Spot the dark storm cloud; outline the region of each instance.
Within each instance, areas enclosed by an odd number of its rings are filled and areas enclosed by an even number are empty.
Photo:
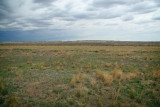
[[[62,35],[61,32],[62,31],[54,30],[56,31],[51,30],[53,31],[49,31],[41,30],[43,31],[35,30],[25,31],[15,30],[17,31],[13,30],[15,31],[0,31],[0,35],[1,35],[0,41],[44,41],[59,40],[69,40],[69,38],[76,38],[75,35],[70,35],[66,33],[66,35]],[[47,36],[44,36],[45,35]]]

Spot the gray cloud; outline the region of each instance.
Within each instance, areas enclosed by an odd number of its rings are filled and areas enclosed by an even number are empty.
[[[92,5],[96,7],[103,8],[108,8],[119,5],[131,5],[138,2],[143,1],[141,0],[93,0],[93,1]]]
[[[32,2],[37,3],[38,3],[42,5],[47,5],[45,6],[50,5],[52,5],[50,4],[54,2],[58,0],[35,0]]]
[[[94,0],[93,2],[93,6],[103,8],[109,8],[116,5],[122,5],[126,2],[118,0]]]
[[[65,34],[67,30],[67,35],[79,33],[88,37],[97,34],[97,29],[102,31],[104,36],[109,32],[113,31],[115,32],[127,30],[125,28],[129,29],[132,33],[137,28],[138,24],[142,31],[146,29],[153,29],[153,25],[157,31],[159,24],[160,18],[158,14],[160,10],[160,0],[87,0],[89,1],[83,0],[77,0],[79,1],[71,0],[67,1],[67,0],[61,1],[63,0],[6,0],[0,0],[0,30],[21,30],[25,31],[30,30],[43,30],[47,29],[57,31]],[[111,30],[106,31],[106,27]],[[125,27],[122,25],[125,21]],[[64,30],[58,30],[62,28]]]
[[[10,18],[10,13],[14,12],[12,10],[8,5],[6,0],[1,0],[0,3],[0,20]]]
[[[135,18],[131,15],[129,15],[122,17],[122,20],[125,21],[130,21],[134,19]]]
[[[128,10],[131,12],[136,12],[142,14],[149,13],[155,11],[156,11],[157,7],[157,4],[156,3],[152,1],[146,1],[148,0],[140,2],[139,2],[131,6],[132,7]]]
[[[33,26],[44,27],[49,27],[50,25],[54,25],[54,24],[46,20],[41,20],[31,19],[27,19],[25,23],[24,21],[25,24],[26,22],[32,24]]]
[[[156,16],[156,17],[151,18],[154,20],[160,20],[160,16]]]

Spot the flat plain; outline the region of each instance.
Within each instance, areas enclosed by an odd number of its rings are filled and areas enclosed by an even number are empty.
[[[6,106],[15,107],[19,106],[28,107],[36,106],[61,107],[130,107],[158,107],[160,104],[160,47],[158,46],[17,46],[7,46],[3,45],[5,46],[0,46],[0,106]]]

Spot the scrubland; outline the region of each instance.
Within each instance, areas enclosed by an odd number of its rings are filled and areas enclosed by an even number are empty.
[[[5,106],[16,107],[20,106],[27,107],[33,106],[64,107],[159,107],[160,103],[160,47],[156,46],[0,46],[0,106]]]

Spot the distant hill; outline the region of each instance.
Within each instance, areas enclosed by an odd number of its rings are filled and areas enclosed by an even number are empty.
[[[151,41],[113,41],[97,40],[79,40],[75,41],[41,41],[37,42],[29,41],[24,41],[8,42],[0,42],[0,45],[45,45],[43,46],[50,45],[72,45],[70,46],[75,45],[82,45],[97,46],[160,46],[160,41],[157,42],[153,41],[149,42]]]

